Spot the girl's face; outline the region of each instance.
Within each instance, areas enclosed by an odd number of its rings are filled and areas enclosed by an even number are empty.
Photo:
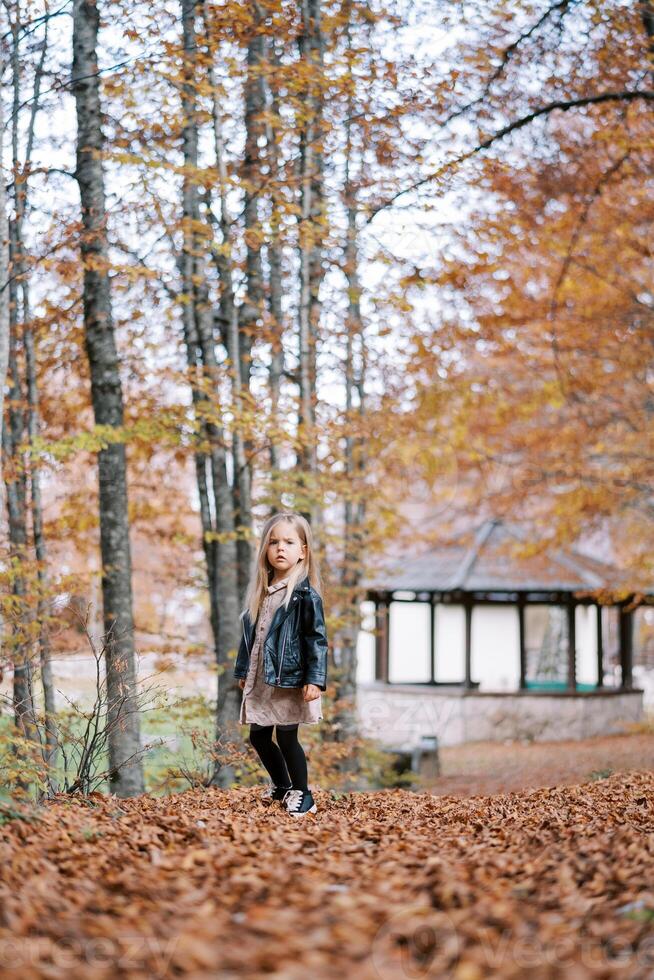
[[[272,529],[266,554],[269,564],[274,570],[276,579],[283,579],[298,562],[306,556],[306,547],[302,542],[295,527],[287,521],[280,521]]]

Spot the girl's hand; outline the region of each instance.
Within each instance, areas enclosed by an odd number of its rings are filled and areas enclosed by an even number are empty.
[[[245,686],[246,681],[244,678],[240,678],[238,682],[239,684],[240,689],[243,690]]]
[[[314,700],[320,697],[320,689],[317,685],[311,684],[307,684],[303,686],[303,700],[307,702]]]

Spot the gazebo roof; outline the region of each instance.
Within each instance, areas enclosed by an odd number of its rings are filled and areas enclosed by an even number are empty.
[[[387,569],[361,583],[371,591],[453,591],[478,592],[503,591],[544,591],[573,592],[611,587],[618,577],[615,567],[585,555],[574,549],[559,550],[523,557],[514,551],[527,543],[524,533],[515,525],[489,519],[479,527],[470,546],[454,545],[431,550],[405,562],[390,563]]]

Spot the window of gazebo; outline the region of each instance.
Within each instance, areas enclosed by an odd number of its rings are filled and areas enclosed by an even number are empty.
[[[402,683],[451,686],[456,684],[472,691],[480,686],[472,671],[473,612],[480,607],[512,608],[517,612],[517,662],[515,666],[515,690],[522,692],[581,692],[600,690],[605,687],[605,644],[607,608],[576,598],[571,592],[467,592],[460,590],[448,592],[415,592],[400,590],[392,592],[371,591],[368,598],[375,603],[375,678],[387,684]],[[579,681],[577,674],[577,613],[578,609],[588,609],[595,618],[596,643],[594,681]],[[613,608],[617,621],[620,664],[620,689],[632,689],[633,636],[633,614],[624,603]],[[412,674],[391,654],[409,634],[409,619],[420,637]],[[446,610],[450,615],[456,611],[460,622],[460,644],[450,638],[449,647],[439,635],[439,616]],[[460,665],[459,676],[454,676],[452,669],[458,657]],[[443,652],[448,648],[448,661],[444,675]],[[422,668],[416,672],[415,662]]]

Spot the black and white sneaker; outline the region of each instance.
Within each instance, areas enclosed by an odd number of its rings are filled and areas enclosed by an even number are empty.
[[[278,786],[272,783],[265,789],[260,798],[263,803],[268,804],[272,803],[274,801],[282,802],[292,787],[288,786]]]
[[[317,812],[317,807],[310,791],[304,791],[301,789],[291,789],[286,794],[284,798],[284,803],[288,813],[295,816],[303,816],[307,813],[313,813]]]

